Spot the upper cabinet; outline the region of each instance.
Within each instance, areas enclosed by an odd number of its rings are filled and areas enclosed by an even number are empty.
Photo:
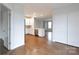
[[[25,25],[32,25],[33,27],[34,23],[34,18],[32,17],[28,18],[25,18]]]
[[[33,34],[34,36],[34,17],[26,17],[25,20],[25,27],[26,25],[25,33],[28,34]]]

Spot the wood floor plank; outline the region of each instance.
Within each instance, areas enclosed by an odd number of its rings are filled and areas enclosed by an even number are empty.
[[[42,38],[37,36],[29,35],[25,35],[25,45],[20,47],[8,52],[6,55],[79,55],[79,48],[74,47],[63,44],[57,42],[53,42],[49,41],[45,38]]]

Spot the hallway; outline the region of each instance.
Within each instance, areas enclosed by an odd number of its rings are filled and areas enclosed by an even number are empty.
[[[59,43],[55,42],[51,42],[49,41],[45,38],[43,38],[31,35],[25,35],[25,46],[22,46],[12,51],[10,51],[6,54],[11,55],[74,55],[79,54],[79,48],[77,48],[69,46]]]

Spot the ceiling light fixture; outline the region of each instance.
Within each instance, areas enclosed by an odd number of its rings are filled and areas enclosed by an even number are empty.
[[[33,16],[33,17],[37,17],[36,13],[34,11]]]
[[[39,15],[42,16],[43,16],[43,14]]]

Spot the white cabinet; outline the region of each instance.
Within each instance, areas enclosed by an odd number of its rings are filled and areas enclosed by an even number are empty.
[[[38,31],[38,36],[43,37],[45,36],[45,30],[41,28],[39,28]]]
[[[31,18],[26,18],[25,23],[26,27],[25,32],[25,34],[30,34],[34,35],[34,18],[33,17]],[[30,28],[27,28],[27,26],[30,26]]]

